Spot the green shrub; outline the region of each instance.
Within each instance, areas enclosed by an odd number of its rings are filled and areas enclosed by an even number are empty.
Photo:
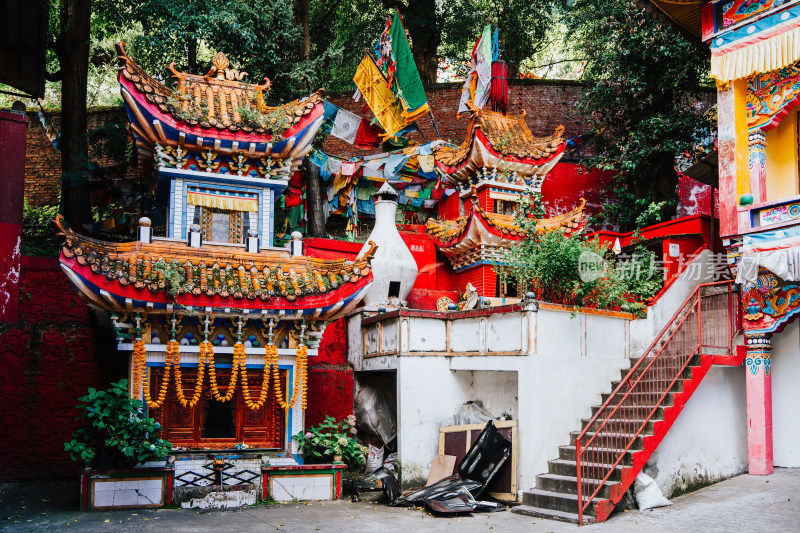
[[[501,263],[496,265],[498,273],[505,279],[516,279],[521,292],[532,292],[538,300],[568,305],[617,310],[621,309],[641,315],[646,309],[645,300],[655,294],[662,286],[662,276],[655,264],[655,256],[639,242],[629,259],[617,262],[606,246],[601,246],[597,240],[588,241],[579,236],[567,237],[558,230],[542,234],[535,232],[536,220],[541,216],[535,205],[539,203],[528,198],[520,202],[515,221],[530,236],[517,242],[505,253]]]
[[[81,425],[73,434],[71,440],[65,442],[65,451],[69,452],[71,460],[88,465],[100,454],[107,455],[109,468],[128,468],[144,462],[165,459],[173,445],[157,436],[161,426],[153,419],[142,414],[142,401],[129,398],[128,381],[124,379],[110,385],[109,390],[99,391],[89,387],[87,394],[79,398],[79,404],[75,407],[81,411],[77,419]]]
[[[21,249],[23,255],[32,256],[58,257],[63,238],[57,235],[54,221],[59,211],[58,205],[48,206],[32,207],[26,200],[23,207],[23,223]]]
[[[322,423],[296,435],[298,443],[303,450],[305,462],[312,464],[328,462],[332,460],[335,455],[341,455],[344,463],[351,469],[362,467],[365,463],[366,448],[358,442],[355,436],[355,417],[351,415],[346,419],[338,421],[327,415]]]

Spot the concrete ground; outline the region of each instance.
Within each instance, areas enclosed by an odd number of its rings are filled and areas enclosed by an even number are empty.
[[[283,532],[376,532],[457,531],[466,533],[489,530],[539,532],[623,533],[634,532],[748,533],[800,531],[800,469],[777,469],[773,475],[765,477],[743,475],[674,499],[672,506],[643,512],[635,511],[614,514],[607,522],[583,527],[518,515],[507,511],[454,518],[439,518],[417,509],[390,508],[384,504],[381,495],[367,493],[358,504],[347,501],[262,505],[231,511],[204,511],[172,509],[78,513],[77,483],[36,483],[0,484],[0,529],[16,531],[64,531],[113,532],[117,531],[226,532],[278,531]]]

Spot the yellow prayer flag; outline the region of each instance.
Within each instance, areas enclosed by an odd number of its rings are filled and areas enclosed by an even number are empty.
[[[403,117],[403,109],[401,104],[392,92],[391,88],[371,57],[365,56],[358,68],[353,79],[368,105],[375,115],[381,126],[385,131],[388,137],[392,137],[400,130],[404,128],[407,124]]]

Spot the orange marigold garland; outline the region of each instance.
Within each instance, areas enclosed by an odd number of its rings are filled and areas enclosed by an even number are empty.
[[[144,375],[146,371],[146,352],[145,343],[142,339],[138,339],[133,343],[132,364],[132,392],[131,397],[134,399],[140,399],[142,392],[142,387]]]
[[[211,344],[205,341],[200,345],[198,367],[196,381],[193,396],[190,400],[187,400],[184,394],[180,366],[179,343],[175,340],[170,340],[167,346],[168,351],[172,347],[174,370],[174,378],[177,397],[183,407],[194,407],[198,402],[202,395],[202,390],[207,352],[207,347],[211,347]]]
[[[150,374],[145,367],[144,371],[146,376],[144,383],[144,397],[148,408],[159,408],[163,405],[165,401],[170,379],[170,370],[172,363],[173,353],[168,343],[166,352],[164,370],[163,376],[157,400],[152,400],[150,393]]]
[[[258,400],[254,401],[251,399],[247,377],[247,373],[246,368],[242,367],[241,378],[241,386],[244,399],[246,404],[249,409],[254,410],[260,409],[266,401],[268,394],[270,382],[270,369],[273,363],[277,368],[277,357],[278,353],[277,346],[271,345],[265,346],[265,353],[264,366],[262,380],[262,385]]]
[[[301,407],[304,411],[307,406],[307,372],[308,354],[307,356],[308,349],[306,345],[302,345],[298,350],[298,367],[302,370],[303,376],[303,380],[301,390]],[[302,356],[302,366],[300,363],[300,359]]]
[[[215,361],[213,349],[209,352],[208,364],[209,370],[209,381],[213,398],[218,401],[223,402],[230,401],[234,395],[239,368],[240,366],[244,368],[245,362],[245,351],[242,343],[237,342],[233,348],[233,356],[230,380],[224,397],[219,392],[216,376]]]
[[[292,396],[289,402],[284,401],[280,384],[279,371],[277,361],[277,350],[275,350],[275,363],[273,367],[273,383],[276,395],[276,399],[281,408],[285,410],[293,409],[296,403],[298,396],[302,396],[301,407],[306,409],[306,390],[307,384],[305,379],[307,359],[307,347],[302,345],[296,350],[297,360],[297,365],[294,378]]]

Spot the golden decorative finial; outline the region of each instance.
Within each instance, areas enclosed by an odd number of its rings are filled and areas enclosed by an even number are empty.
[[[230,67],[230,63],[226,55],[222,52],[217,52],[212,60],[212,68],[206,76],[207,78],[215,75],[217,79],[223,79],[233,81],[242,81],[247,74],[246,72],[241,72],[236,69],[228,68]]]
[[[229,61],[226,55],[222,52],[218,52],[212,59],[212,63],[217,70],[217,77],[224,77],[224,72],[229,66]]]

